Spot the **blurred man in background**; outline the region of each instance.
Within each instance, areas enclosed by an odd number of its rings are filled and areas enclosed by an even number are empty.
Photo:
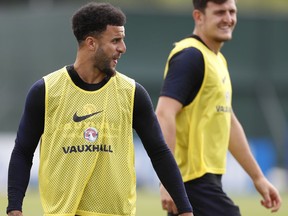
[[[231,153],[251,178],[257,190],[263,198],[261,205],[275,212],[280,208],[281,198],[276,188],[266,179],[251,152],[243,129],[232,109],[232,89],[226,61],[220,50],[224,43],[232,38],[232,34],[237,21],[237,9],[235,0],[193,0],[194,9],[193,16],[195,23],[195,27],[192,35],[176,43],[168,58],[165,69],[164,81],[156,110],[156,114],[166,141],[173,153],[179,166],[189,199],[194,209],[194,216],[240,216],[240,210],[224,192],[222,186],[221,178],[225,171],[227,149]],[[169,215],[174,215],[170,210],[174,205],[173,201],[163,186],[160,186],[161,197],[163,209],[167,210]]]

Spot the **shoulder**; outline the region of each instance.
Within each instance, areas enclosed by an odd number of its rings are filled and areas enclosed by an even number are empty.
[[[137,97],[145,99],[143,98],[150,98],[149,93],[147,91],[140,83],[136,82],[135,83],[135,88],[136,86],[135,91],[135,98],[137,95]]]
[[[201,51],[198,48],[194,47],[188,47],[182,50],[177,53],[174,54],[171,59],[170,62],[173,61],[184,61],[191,60],[187,62],[195,62],[201,59],[203,59],[203,55]]]
[[[128,76],[117,71],[116,76],[115,74],[116,79],[119,79],[125,82],[129,82],[130,83],[135,84],[135,80],[129,77]]]
[[[47,84],[47,82],[54,83],[57,81],[62,80],[60,79],[64,77],[68,78],[69,76],[68,72],[66,68],[66,66],[62,68],[48,74],[43,77],[44,80]]]
[[[45,86],[44,79],[42,78],[34,83],[31,87],[26,98],[26,108],[29,107],[36,111],[37,112],[38,108],[40,111],[44,105],[45,101]]]
[[[194,74],[190,72],[192,71],[201,70],[201,72],[204,68],[204,57],[201,51],[198,49],[194,47],[189,47],[179,52],[172,57],[169,62],[169,72],[167,73],[171,73],[171,71],[175,71],[179,76],[180,73],[184,77]]]
[[[32,94],[39,94],[39,92],[44,92],[45,90],[45,83],[43,78],[41,79],[40,79],[33,84],[30,89],[29,92],[30,96]]]
[[[137,81],[136,84],[135,93],[134,102],[135,108],[140,109],[144,111],[145,111],[145,108],[143,107],[149,107],[153,106],[152,103],[151,97],[150,96],[146,89],[140,84]]]

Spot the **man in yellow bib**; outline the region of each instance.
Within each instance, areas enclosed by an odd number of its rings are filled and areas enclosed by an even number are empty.
[[[126,17],[122,11],[108,3],[88,3],[75,12],[72,18],[72,26],[74,34],[78,42],[78,49],[75,62],[47,75],[35,83],[28,93],[23,114],[18,130],[14,148],[12,153],[9,167],[8,188],[8,202],[7,212],[9,216],[22,216],[22,204],[29,180],[31,166],[34,152],[40,139],[39,187],[44,216],[136,216],[136,182],[134,160],[133,129],[137,132],[151,160],[156,173],[175,201],[177,206],[173,211],[183,216],[193,216],[191,205],[186,194],[179,170],[171,152],[165,142],[148,93],[139,83],[115,70],[118,61],[127,49],[124,42]]]
[[[235,0],[193,0],[194,9],[193,16],[195,23],[194,31],[192,35],[176,43],[169,56],[166,64],[164,78],[165,78],[156,110],[156,114],[160,123],[165,139],[173,153],[179,166],[189,199],[194,209],[194,216],[240,216],[240,210],[222,190],[221,176],[225,173],[227,149],[228,149],[252,179],[256,188],[263,198],[261,202],[263,206],[270,209],[274,212],[278,210],[281,204],[281,199],[277,190],[267,181],[251,153],[247,140],[241,125],[233,112],[231,104],[232,100],[232,90],[226,61],[220,50],[224,42],[230,40],[237,20],[237,10]],[[161,185],[162,207],[172,216],[171,206],[174,206],[173,200]]]

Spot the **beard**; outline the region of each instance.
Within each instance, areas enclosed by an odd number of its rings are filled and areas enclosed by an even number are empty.
[[[95,60],[94,67],[98,68],[99,70],[108,76],[111,77],[116,75],[116,71],[114,67],[111,66],[111,58],[104,52],[102,48],[99,48],[96,53],[95,56]]]
[[[107,75],[109,77],[111,77],[116,75],[116,70],[112,68],[105,68],[101,70],[101,71]]]

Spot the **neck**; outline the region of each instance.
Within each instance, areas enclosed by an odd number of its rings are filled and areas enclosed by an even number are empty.
[[[201,38],[201,39],[210,50],[216,54],[218,54],[218,51],[219,53],[221,49],[224,43],[225,42],[220,42],[214,41],[208,38],[204,35],[200,33],[195,30],[194,30],[193,34],[194,34]]]
[[[93,67],[93,65],[89,64],[82,63],[76,60],[74,64],[74,69],[82,80],[86,83],[91,84],[96,84],[101,82],[106,76],[106,74],[102,72],[101,72]]]

